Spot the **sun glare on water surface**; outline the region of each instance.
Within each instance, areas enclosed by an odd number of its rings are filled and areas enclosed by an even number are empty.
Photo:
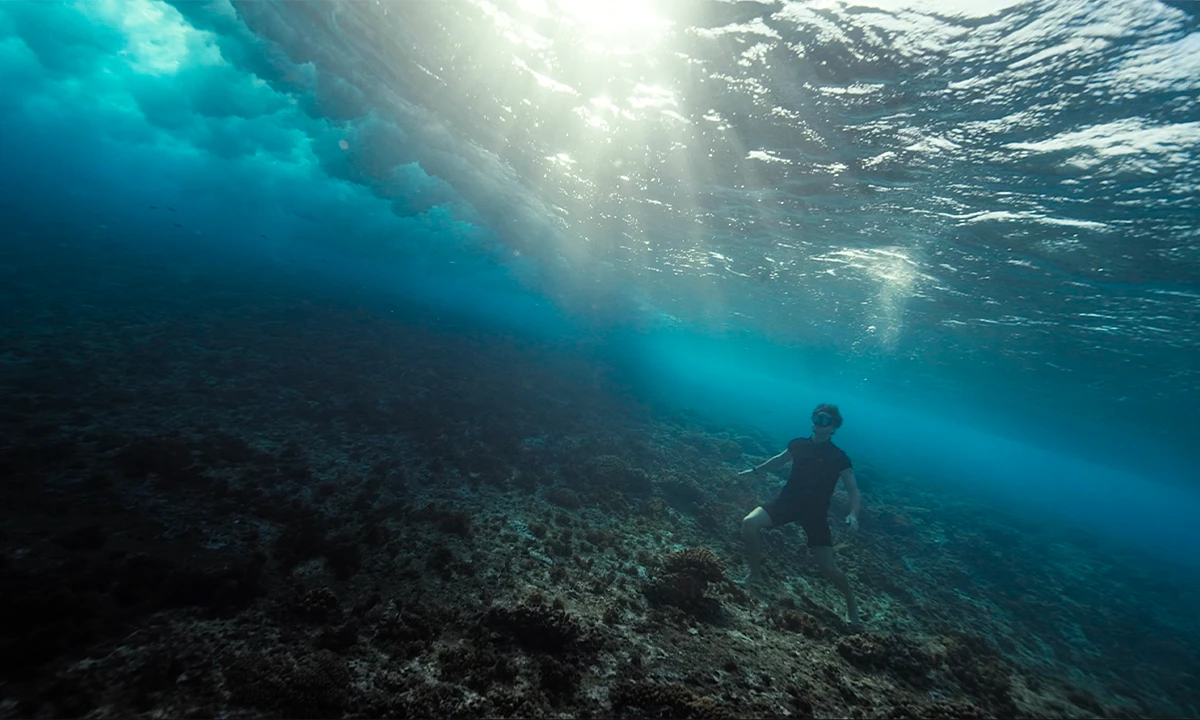
[[[575,25],[579,30],[601,42],[605,40],[629,40],[652,35],[670,25],[668,21],[653,11],[652,4],[642,0],[520,0],[519,5],[524,11],[537,16],[551,18]]]

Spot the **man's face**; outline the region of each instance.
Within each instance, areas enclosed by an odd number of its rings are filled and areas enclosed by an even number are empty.
[[[821,440],[826,440],[830,438],[836,430],[832,416],[824,412],[814,412],[812,416],[812,422],[813,426],[812,433],[814,439]]]

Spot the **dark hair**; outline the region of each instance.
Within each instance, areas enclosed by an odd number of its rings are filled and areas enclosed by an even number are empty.
[[[837,406],[829,403],[821,403],[814,409],[813,414],[820,413],[825,413],[831,416],[834,428],[839,428],[843,423],[843,419]]]

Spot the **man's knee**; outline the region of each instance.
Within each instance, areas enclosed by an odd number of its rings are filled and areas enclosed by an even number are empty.
[[[742,522],[742,526],[743,532],[753,532],[763,528],[771,527],[772,523],[771,519],[764,509],[760,506],[745,516]]]

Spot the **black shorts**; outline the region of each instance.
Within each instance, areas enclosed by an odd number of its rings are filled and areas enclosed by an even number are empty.
[[[798,521],[804,529],[808,547],[833,547],[832,535],[828,519],[828,508],[819,506],[815,508],[811,504],[800,501],[779,498],[762,506],[776,527]]]

